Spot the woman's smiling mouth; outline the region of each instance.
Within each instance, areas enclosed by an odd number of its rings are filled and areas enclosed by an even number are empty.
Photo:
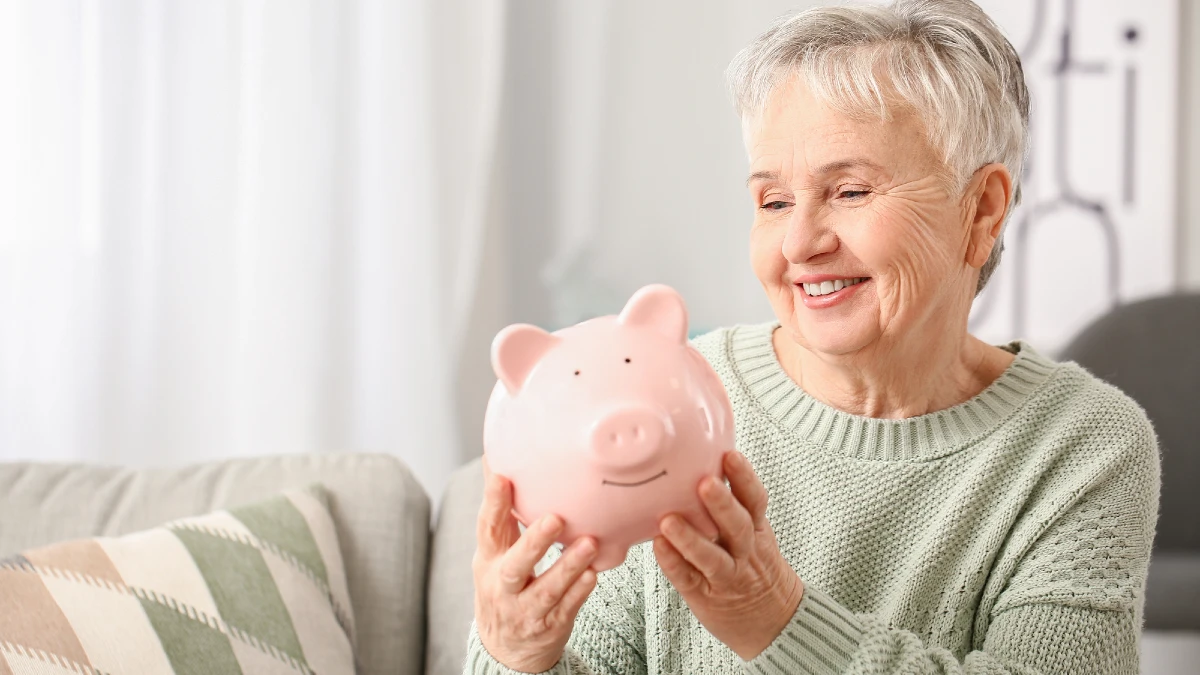
[[[837,278],[830,277],[822,279],[807,279],[795,281],[795,286],[800,289],[803,303],[808,309],[823,309],[837,304],[851,297],[866,283],[870,281],[870,277],[859,277]]]
[[[856,277],[852,278],[829,280],[813,283],[802,283],[800,284],[808,295],[818,297],[836,292],[865,281],[866,277]]]

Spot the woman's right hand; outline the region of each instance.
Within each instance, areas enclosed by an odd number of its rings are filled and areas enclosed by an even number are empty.
[[[476,625],[481,642],[491,656],[505,666],[519,672],[540,673],[553,667],[561,658],[579,610],[596,585],[596,573],[589,566],[596,554],[596,542],[590,537],[582,537],[571,544],[548,570],[534,579],[534,568],[562,531],[563,522],[558,516],[548,515],[538,520],[522,534],[513,513],[513,497],[511,481],[490,472],[484,459],[485,494],[477,522],[477,547],[473,561]]]

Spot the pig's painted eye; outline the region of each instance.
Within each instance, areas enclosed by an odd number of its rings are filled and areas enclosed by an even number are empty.
[[[631,363],[631,359],[627,357],[624,359],[625,363]]]
[[[575,370],[574,373],[575,376],[579,376],[581,371],[579,370]]]

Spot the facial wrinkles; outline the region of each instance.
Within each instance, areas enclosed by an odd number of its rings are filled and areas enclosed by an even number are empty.
[[[911,329],[911,321],[921,321],[936,313],[940,304],[936,299],[949,289],[947,262],[956,258],[946,247],[948,243],[957,244],[959,237],[940,230],[961,217],[946,189],[940,166],[927,144],[918,122],[909,116],[892,121],[890,133],[867,140],[868,145],[875,141],[881,149],[885,166],[897,167],[900,173],[894,185],[882,187],[871,205],[877,215],[875,220],[883,227],[895,228],[904,254],[890,257],[885,275],[890,283],[879,284],[881,327],[885,335],[896,321]]]
[[[938,304],[930,301],[944,285],[940,282],[945,279],[943,269],[946,252],[940,249],[945,240],[935,224],[943,221],[945,200],[936,177],[929,176],[907,182],[882,192],[874,204],[878,215],[874,220],[881,227],[895,228],[901,233],[905,255],[892,257],[883,275],[883,283],[879,285],[881,326],[886,333],[894,322],[907,323],[904,319],[910,316],[915,320],[922,314],[921,307],[931,310]]]

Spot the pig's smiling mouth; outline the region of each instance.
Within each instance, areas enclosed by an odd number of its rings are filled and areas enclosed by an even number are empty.
[[[665,470],[651,477],[638,482],[628,483],[613,481],[605,479],[602,484],[623,487],[635,487],[644,485],[667,475],[667,471]]]

